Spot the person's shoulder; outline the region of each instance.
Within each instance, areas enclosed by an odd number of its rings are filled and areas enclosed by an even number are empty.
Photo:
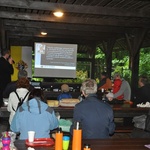
[[[10,97],[16,95],[14,91],[12,91],[9,96]]]
[[[51,115],[53,112],[55,110],[47,105],[48,106],[46,110],[46,112],[50,113]]]

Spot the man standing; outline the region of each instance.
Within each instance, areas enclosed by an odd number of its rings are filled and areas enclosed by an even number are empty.
[[[0,108],[3,104],[3,92],[7,85],[7,84],[11,82],[11,74],[15,73],[14,72],[13,65],[12,67],[13,61],[13,60],[10,56],[10,51],[8,50],[3,50],[2,53],[2,57],[0,59]]]
[[[73,121],[76,122],[76,121],[81,123],[83,136],[83,139],[92,139],[109,138],[109,135],[113,134],[115,129],[113,111],[109,104],[106,103],[98,99],[96,94],[97,90],[97,85],[96,81],[92,79],[89,79],[82,83],[81,89],[82,93],[85,97],[85,99],[81,102],[76,105],[74,110]],[[73,125],[71,128],[71,133],[73,129]]]

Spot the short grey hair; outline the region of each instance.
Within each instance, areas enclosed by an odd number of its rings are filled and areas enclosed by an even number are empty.
[[[28,74],[26,70],[19,70],[18,75],[18,79],[23,78],[23,77],[27,78]]]
[[[97,91],[97,84],[95,80],[93,79],[89,79],[85,80],[82,84],[81,89],[82,92],[83,90],[86,95],[92,94],[95,94]]]
[[[116,77],[120,77],[121,78],[122,77],[120,73],[118,72],[117,71],[114,75],[114,80]]]

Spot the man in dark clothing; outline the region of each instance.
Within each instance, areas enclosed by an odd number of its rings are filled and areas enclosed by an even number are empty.
[[[101,89],[107,90],[111,90],[112,88],[112,83],[110,79],[109,80],[108,76],[106,72],[102,72],[101,75],[101,79],[99,84],[98,85],[98,90],[103,90]]]
[[[73,118],[73,122],[80,122],[82,127],[82,134],[83,139],[92,139],[109,138],[109,135],[113,134],[115,129],[113,111],[109,104],[106,103],[102,101],[98,100],[96,93],[97,91],[97,84],[95,80],[89,79],[82,83],[81,91],[85,97],[85,100],[84,100],[75,106]],[[73,125],[71,128],[71,133],[73,129]]]
[[[0,108],[3,104],[3,92],[7,85],[7,84],[11,82],[11,76],[14,72],[14,70],[12,64],[14,63],[12,58],[10,56],[10,51],[8,50],[3,50],[2,53],[2,57],[0,59]]]
[[[150,85],[147,77],[145,76],[140,76],[138,84],[139,84],[140,88],[138,89],[137,90],[135,94],[135,95],[134,99],[135,97],[134,102],[136,104],[144,103],[145,105],[146,102],[150,102]]]

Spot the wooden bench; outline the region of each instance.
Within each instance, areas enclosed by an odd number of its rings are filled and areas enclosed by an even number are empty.
[[[126,127],[124,126],[118,126],[120,127],[116,127],[115,132],[116,133],[131,133],[133,129],[133,126]]]

